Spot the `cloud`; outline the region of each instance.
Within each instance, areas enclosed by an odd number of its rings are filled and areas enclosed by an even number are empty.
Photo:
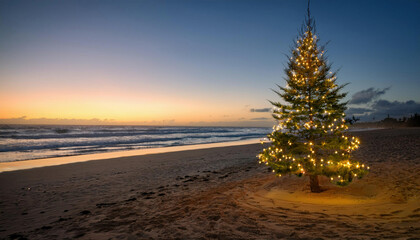
[[[118,121],[114,119],[100,119],[96,118],[88,119],[76,119],[54,118],[29,118],[25,116],[20,117],[12,118],[0,118],[0,128],[2,125],[15,124],[32,124],[39,125],[37,124],[58,125],[139,125],[162,126],[184,126],[187,124],[183,122],[178,122],[174,119],[155,120],[147,121]],[[253,118],[251,119],[242,117],[237,120],[231,121],[202,121],[190,122],[186,125],[195,126],[224,126],[247,127],[271,127],[274,123],[274,119],[270,118],[260,117],[262,118]]]
[[[350,109],[346,110],[346,114],[349,115],[361,115],[372,112],[374,110],[367,108],[348,108]]]
[[[234,121],[201,121],[189,122],[189,126],[214,126],[243,127],[272,127],[275,122],[274,120],[269,118],[253,119],[247,119],[241,118],[240,120]]]
[[[358,117],[361,117],[363,121],[370,120],[380,120],[386,118],[388,115],[393,118],[400,118],[405,116],[408,117],[416,113],[420,113],[420,103],[412,100],[406,101],[407,102],[399,101],[378,100],[372,103],[371,108],[349,108],[346,112],[347,115],[354,115]]]
[[[113,123],[113,119],[103,119],[103,120],[95,118],[89,119],[75,119],[53,118],[28,118],[25,116],[21,116],[23,117],[11,118],[4,118],[0,119],[0,124],[51,124],[53,125],[57,124],[61,124],[65,125],[72,124],[76,125],[78,124],[83,125],[88,124],[86,125],[97,124],[108,124]]]
[[[361,104],[368,103],[372,101],[382,95],[386,93],[390,88],[389,86],[388,88],[381,89],[383,90],[371,88],[357,92],[354,94],[353,94],[349,104]]]
[[[420,103],[418,103],[412,100],[404,102],[396,101],[391,102],[386,100],[377,100],[372,106],[372,107],[375,111],[374,110],[373,114],[388,115],[388,114],[393,117],[398,117],[411,115],[416,113],[420,113]]]
[[[258,108],[260,109],[256,108],[252,108],[251,107],[250,112],[270,112],[271,110],[271,108]]]
[[[271,118],[264,117],[261,117],[257,118],[252,118],[249,120],[256,121],[261,121],[268,120]]]
[[[28,118],[25,116],[14,118],[0,118],[0,124],[39,124],[62,125],[115,125],[119,124],[124,125],[172,125],[176,124],[175,119],[170,119],[147,121],[117,121],[113,119],[101,119],[97,118],[87,119],[83,119],[51,118]]]
[[[380,89],[369,88],[358,92],[353,95],[351,101],[348,103],[357,105],[360,104],[367,104],[363,107],[350,107],[346,112],[347,115],[354,115],[361,118],[362,121],[377,120],[381,120],[389,116],[395,118],[408,117],[416,113],[420,113],[420,103],[412,100],[406,101],[391,101],[380,99],[376,99],[380,96],[386,93],[390,88],[389,86],[388,88]]]

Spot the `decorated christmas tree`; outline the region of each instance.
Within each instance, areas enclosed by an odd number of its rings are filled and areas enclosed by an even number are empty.
[[[277,123],[273,128],[273,132],[267,136],[271,143],[269,147],[264,149],[258,156],[260,163],[266,163],[279,177],[283,174],[295,174],[299,176],[309,176],[311,192],[321,192],[318,176],[326,176],[339,185],[346,185],[356,178],[360,178],[367,173],[369,167],[351,159],[351,153],[358,148],[360,143],[358,139],[349,135],[347,131],[348,127],[345,118],[346,103],[340,102],[347,94],[340,92],[345,85],[337,85],[336,72],[329,71],[331,67],[324,54],[325,46],[318,46],[319,40],[315,33],[315,25],[310,13],[308,5],[308,16],[303,25],[291,54],[285,73],[286,86],[274,91],[284,102],[270,101],[273,106],[273,115]]]

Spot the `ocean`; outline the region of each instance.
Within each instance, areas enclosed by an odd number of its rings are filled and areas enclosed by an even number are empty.
[[[74,126],[40,125],[2,125],[0,128],[0,162],[7,162],[54,157],[80,155],[86,154],[140,149],[149,148],[158,148],[174,146],[236,141],[257,138],[264,138],[267,134],[271,132],[271,128],[233,127],[192,127],[140,126]]]

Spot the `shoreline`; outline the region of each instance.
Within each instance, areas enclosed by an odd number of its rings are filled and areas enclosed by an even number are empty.
[[[93,161],[126,157],[138,156],[154,154],[194,150],[223,147],[246,145],[260,143],[260,138],[249,139],[236,141],[222,142],[199,144],[166,147],[154,148],[149,148],[133,150],[118,151],[112,152],[98,153],[77,155],[57,157],[46,158],[6,162],[0,162],[0,173],[5,172],[21,170],[44,167],[75,163],[82,162]]]
[[[265,137],[233,141],[209,143],[185,145],[178,146],[162,147],[138,149],[134,150],[113,151],[100,153],[93,153],[76,155],[42,158],[4,162],[0,162],[0,173],[5,172],[29,169],[43,167],[54,166],[73,163],[91,161],[101,160],[124,157],[137,156],[152,154],[175,152],[182,151],[203,149],[212,148],[223,147],[236,146],[260,143]],[[356,128],[348,130],[351,133],[382,130],[387,128]]]

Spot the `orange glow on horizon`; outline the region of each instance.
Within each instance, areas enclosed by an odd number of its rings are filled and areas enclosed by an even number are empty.
[[[198,99],[185,99],[174,96],[163,96],[148,94],[135,94],[127,92],[109,91],[94,92],[91,94],[80,92],[64,91],[59,92],[55,91],[47,91],[29,92],[17,94],[2,93],[0,97],[0,118],[4,119],[19,118],[24,116],[28,119],[77,119],[82,120],[97,119],[101,121],[105,124],[135,124],[154,125],[164,123],[176,125],[188,125],[193,122],[204,122],[237,121],[247,115],[249,111],[238,106],[233,105],[223,105],[216,101],[212,102]]]
[[[248,102],[243,102],[243,92],[233,92],[226,89],[219,90],[186,84],[179,84],[180,80],[175,77],[168,83],[164,84],[157,77],[149,75],[139,76],[124,75],[120,76],[106,72],[99,73],[89,72],[84,75],[85,72],[61,73],[57,68],[50,71],[38,70],[31,75],[20,72],[16,75],[5,75],[6,81],[0,82],[0,123],[15,123],[52,124],[56,122],[66,122],[63,124],[96,124],[139,125],[227,125],[237,126],[246,121],[250,121],[252,126],[252,118],[261,117],[264,113],[250,113]]]

